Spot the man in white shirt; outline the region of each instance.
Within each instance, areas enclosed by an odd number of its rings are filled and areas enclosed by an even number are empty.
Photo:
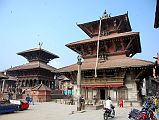
[[[111,109],[112,103],[111,98],[108,96],[107,100],[105,102],[104,107],[110,109]]]
[[[114,107],[111,100],[111,97],[108,96],[107,100],[105,102],[104,107],[109,109],[111,111],[111,115],[113,115],[114,117],[115,113]]]
[[[103,107],[110,109],[111,111],[112,102],[110,97],[109,96],[105,102],[105,106]]]

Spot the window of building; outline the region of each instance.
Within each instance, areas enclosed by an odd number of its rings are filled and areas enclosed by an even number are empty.
[[[108,77],[111,76],[109,77],[115,76],[115,71],[110,71],[112,70],[108,71],[105,71],[107,77]]]
[[[93,71],[84,71],[84,78],[92,78],[93,76]]]
[[[102,47],[101,49],[100,47],[99,54],[99,58],[105,60],[106,58],[106,52],[104,47]]]
[[[100,71],[97,71],[97,76],[100,77],[104,77],[104,72],[102,70],[98,70]]]

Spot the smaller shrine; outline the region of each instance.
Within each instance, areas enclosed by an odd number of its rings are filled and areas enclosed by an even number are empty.
[[[48,87],[45,85],[41,83],[42,84],[40,84],[36,86],[31,89],[31,96],[33,99],[33,101],[40,102],[46,102],[51,101],[51,92],[52,90]]]

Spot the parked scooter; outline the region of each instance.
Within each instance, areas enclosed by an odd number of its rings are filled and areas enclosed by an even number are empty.
[[[111,110],[107,108],[103,108],[104,114],[103,113],[104,119],[104,120],[108,120],[108,117],[114,118],[115,116],[115,112],[114,108],[116,107],[112,106],[111,108],[113,108]]]
[[[156,107],[154,104],[149,104],[145,103],[143,106],[142,110],[141,111],[137,109],[132,109],[130,113],[129,112],[129,117],[127,117],[131,120],[157,120],[156,117],[155,117],[153,112],[155,111]]]
[[[144,110],[141,110],[141,111],[137,109],[132,109],[130,113],[129,112],[129,117],[127,117],[131,120],[147,120],[148,118],[148,111]]]

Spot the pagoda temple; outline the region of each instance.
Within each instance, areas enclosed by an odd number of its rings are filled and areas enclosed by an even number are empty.
[[[52,89],[54,89],[54,84],[55,70],[57,69],[47,64],[50,61],[56,58],[60,58],[58,56],[45,50],[40,47],[38,48],[31,49],[21,52],[17,53],[17,54],[22,56],[28,60],[28,63],[19,66],[13,67],[7,70],[7,75],[14,76],[18,77],[17,78],[17,82],[16,85],[22,89],[31,88],[39,84],[43,84]]]
[[[87,100],[92,100],[94,95],[100,100],[105,100],[109,95],[114,101],[118,101],[120,98],[124,99],[127,104],[131,104],[139,105],[142,98],[142,91],[143,83],[146,79],[147,84],[151,76],[152,76],[153,72],[154,63],[149,61],[139,59],[131,58],[136,54],[141,52],[141,48],[139,32],[132,32],[132,31],[128,16],[128,13],[112,17],[105,11],[101,19],[94,21],[81,24],[77,24],[90,38],[66,44],[67,47],[74,51],[82,56],[83,60],[81,67],[81,93],[85,98]],[[69,78],[76,81],[77,75],[78,66],[76,63],[59,69],[60,72],[64,74]],[[97,67],[95,71],[96,62],[97,62]],[[98,74],[95,77],[95,72]],[[98,55],[97,53],[98,50]]]

